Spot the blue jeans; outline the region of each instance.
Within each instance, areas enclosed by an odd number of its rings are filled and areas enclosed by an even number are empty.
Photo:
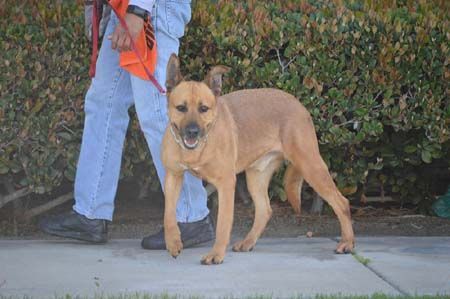
[[[119,20],[113,13],[107,27],[97,61],[96,72],[85,98],[85,121],[81,147],[75,181],[75,201],[74,210],[90,219],[99,219],[112,220],[115,198],[119,177],[123,145],[129,121],[128,109],[134,104],[138,119],[149,148],[162,186],[164,181],[165,172],[160,158],[162,138],[168,121],[166,96],[159,93],[152,83],[131,75],[119,66],[119,53],[111,48],[111,43],[106,37],[112,34]],[[162,86],[166,79],[166,68],[171,53],[178,53],[179,39],[183,36],[185,25],[189,22],[191,15],[190,1],[182,0],[157,0],[151,14],[151,18],[155,31],[158,48],[158,60],[154,76]],[[207,194],[199,179],[186,172],[184,179],[184,184],[177,207],[177,221],[182,222],[193,222],[205,218],[209,212],[206,205]]]

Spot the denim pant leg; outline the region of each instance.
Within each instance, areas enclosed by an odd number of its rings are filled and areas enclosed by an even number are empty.
[[[75,198],[74,210],[91,219],[99,219],[112,220],[114,202],[120,171],[123,145],[129,121],[128,109],[133,104],[130,75],[118,65],[119,57],[118,52],[111,49],[111,43],[108,39],[104,38],[96,66],[96,76],[92,80],[91,85],[85,97],[85,121],[80,154],[76,173],[74,194]],[[114,31],[118,19],[111,18],[105,33],[105,38]]]
[[[135,101],[135,106],[139,121],[147,142],[162,186],[164,186],[164,181],[165,171],[161,161],[161,145],[163,136],[168,123],[167,104],[167,99],[165,95],[161,95],[154,86],[150,82],[131,76],[132,89]],[[155,77],[160,84],[164,85],[166,78],[166,69],[169,58],[172,53],[178,54],[179,46],[179,39],[184,33],[185,25],[189,22],[191,14],[190,1],[183,1],[157,0],[152,13],[152,22],[154,27],[158,49],[158,57],[157,66],[155,72]],[[207,199],[207,195],[200,179],[199,179],[186,172],[184,179],[184,183],[178,203],[177,208],[177,220],[180,222],[192,222],[200,220],[206,217],[209,212],[206,203]]]

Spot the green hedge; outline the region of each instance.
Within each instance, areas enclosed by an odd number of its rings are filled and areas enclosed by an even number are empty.
[[[180,54],[185,74],[200,80],[211,65],[222,64],[232,67],[232,71],[226,80],[226,91],[258,87],[276,87],[296,95],[312,114],[318,133],[322,154],[329,165],[341,190],[348,195],[365,188],[369,179],[383,185],[384,190],[415,201],[427,193],[434,178],[426,173],[431,162],[446,169],[450,159],[449,46],[448,1],[301,1],[297,0],[261,1],[218,1],[194,0],[193,17],[183,40]],[[0,50],[4,58],[0,62],[0,178],[12,179],[17,185],[30,187],[37,193],[49,192],[60,184],[64,178],[73,179],[81,139],[84,95],[89,83],[88,72],[89,46],[84,38],[81,1],[26,1],[8,7],[5,0],[0,0],[1,13]],[[122,174],[129,177],[133,172],[133,166],[148,159],[145,143],[134,119],[127,142]],[[274,190],[279,191],[279,176],[273,182]]]
[[[8,6],[6,1],[0,1],[2,12],[0,39],[0,49],[4,55],[0,65],[3,71],[0,75],[0,178],[11,180],[21,187],[28,187],[38,194],[51,191],[62,183],[64,179],[73,181],[80,147],[84,115],[83,111],[84,96],[90,82],[88,74],[90,51],[90,45],[84,37],[83,1],[23,1],[13,6]],[[123,162],[122,176],[130,176],[133,170],[133,166],[142,161],[149,161],[144,139],[140,133],[138,124],[135,119],[130,127],[126,153]]]

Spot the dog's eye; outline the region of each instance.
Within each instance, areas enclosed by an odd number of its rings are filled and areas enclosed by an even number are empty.
[[[209,109],[209,107],[204,105],[201,105],[199,108],[199,112],[202,113],[204,113],[208,111]]]
[[[183,112],[184,113],[188,111],[187,107],[184,105],[178,105],[177,107],[176,105],[176,109],[180,112]]]

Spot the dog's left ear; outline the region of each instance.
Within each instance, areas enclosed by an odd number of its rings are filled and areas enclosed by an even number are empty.
[[[166,74],[166,85],[167,93],[170,93],[182,80],[183,79],[180,70],[180,65],[179,60],[176,54],[173,53],[170,57],[167,67]]]
[[[213,92],[216,97],[220,96],[222,88],[222,75],[230,71],[230,68],[225,66],[219,65],[221,66],[216,66],[211,69],[207,75],[204,81],[209,87]]]

